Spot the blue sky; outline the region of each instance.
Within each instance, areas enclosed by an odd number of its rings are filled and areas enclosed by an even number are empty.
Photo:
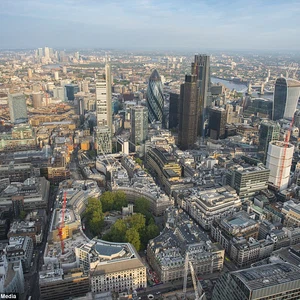
[[[33,48],[46,46],[64,48],[130,48],[154,50],[159,49],[181,50],[210,49],[253,49],[296,50],[300,49],[300,1],[284,0],[194,0],[71,0],[0,0],[0,48]]]

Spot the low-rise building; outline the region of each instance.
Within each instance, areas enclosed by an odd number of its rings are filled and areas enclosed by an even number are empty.
[[[157,237],[149,241],[147,249],[147,257],[150,264],[158,275],[161,281],[168,282],[174,280],[184,278],[184,268],[186,256],[187,254],[192,264],[197,275],[204,274],[208,274],[222,270],[224,259],[224,251],[218,243],[212,243],[205,232],[183,211],[173,208],[167,209],[167,220],[166,225],[162,233]]]

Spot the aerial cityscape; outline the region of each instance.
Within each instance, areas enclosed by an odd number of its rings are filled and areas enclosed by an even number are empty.
[[[128,0],[132,10],[127,10],[124,3],[103,1],[103,8],[93,1],[56,1],[52,6],[46,1],[29,1],[25,8],[23,1],[2,1],[0,63],[0,299],[41,300],[125,299],[212,300],[300,299],[300,65],[299,44],[288,39],[299,31],[291,29],[281,42],[273,40],[273,31],[266,28],[264,41],[257,27],[253,26],[252,43],[232,32],[232,43],[225,43],[224,28],[232,29],[236,21],[245,19],[238,32],[245,33],[250,25],[246,18],[255,13],[251,7],[232,21],[222,19],[228,10],[222,1],[211,4],[200,1],[185,8],[178,3],[159,3],[155,0],[136,2]],[[287,20],[295,15],[290,8],[294,1],[287,1],[286,6],[266,1],[264,7],[272,13],[282,11],[280,18]],[[203,19],[211,36],[203,35],[203,42],[199,44],[195,28],[185,34],[185,30],[198,20],[197,11]],[[217,43],[214,28],[209,31],[210,21],[202,9],[211,13],[211,18],[219,22],[221,36]],[[185,21],[189,12],[191,20],[180,29],[175,20],[181,12]],[[265,16],[271,27],[279,16]],[[92,34],[99,27],[99,44]],[[243,10],[242,4],[236,2],[236,14]],[[111,24],[119,18],[125,25]],[[299,21],[294,20],[289,26],[296,26]],[[159,35],[158,26],[166,30]],[[262,19],[261,11],[254,14]],[[167,26],[165,18],[171,18]]]

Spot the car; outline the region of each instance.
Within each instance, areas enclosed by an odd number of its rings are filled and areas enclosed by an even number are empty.
[[[158,295],[162,293],[158,291],[157,293],[156,291],[156,295]]]

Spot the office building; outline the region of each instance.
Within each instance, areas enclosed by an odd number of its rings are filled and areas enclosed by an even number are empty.
[[[193,75],[185,75],[185,83],[181,85],[180,93],[179,108],[179,128],[178,141],[179,147],[183,150],[189,149],[193,148],[197,138],[198,119],[199,91],[197,79],[197,76]]]
[[[271,119],[272,118],[273,108],[273,101],[267,99],[261,98],[248,98],[246,102],[244,109],[243,115],[246,117],[256,116],[262,118],[267,118]]]
[[[254,164],[249,164],[245,163],[242,159],[241,161],[227,169],[226,174],[226,183],[235,189],[237,193],[242,200],[251,199],[262,190],[266,190],[268,186],[267,183],[269,178],[270,170],[263,165],[260,161],[255,161]]]
[[[114,292],[120,292],[126,289],[130,290],[130,289],[134,290],[147,287],[146,268],[134,247],[129,243],[118,243],[108,242],[101,240],[93,239],[88,243],[75,248],[75,253],[77,265],[84,269],[84,273],[89,273],[91,290],[94,293],[111,291]]]
[[[74,101],[75,97],[75,93],[76,95],[79,91],[79,89],[78,85],[74,84],[69,84],[65,85],[66,96],[69,101]]]
[[[229,186],[222,186],[224,187],[210,188],[202,190],[199,188],[192,188],[180,191],[177,195],[176,198],[178,205],[183,209],[199,224],[206,230],[209,230],[213,221],[227,216],[230,216],[235,213],[241,209],[241,201],[236,193],[234,189]]]
[[[33,92],[32,95],[32,104],[35,109],[41,108],[43,104],[42,102],[43,100],[43,92]]]
[[[261,123],[259,133],[259,151],[263,151],[263,163],[267,162],[266,161],[269,144],[270,142],[279,140],[280,134],[280,126],[277,122],[271,121],[265,121]]]
[[[288,78],[282,78],[277,79],[275,84],[274,99],[273,106],[274,104],[273,113],[273,120],[287,119],[291,120],[293,117],[296,110],[300,94],[300,82],[296,80]]]
[[[161,281],[165,283],[170,282],[174,280],[183,279],[185,270],[184,268],[186,255],[188,254],[189,259],[192,263],[197,276],[204,274],[210,274],[214,272],[219,272],[223,269],[224,255],[224,251],[218,243],[212,243],[205,232],[183,211],[175,208],[168,208],[165,213],[166,225],[160,235],[149,241],[147,248],[147,257],[149,263],[155,271]]]
[[[288,187],[289,179],[294,150],[294,146],[292,144],[286,143],[282,141],[274,141],[269,143],[266,165],[266,167],[270,170],[269,181],[280,190],[282,190]]]
[[[39,273],[40,300],[50,300],[57,299],[55,300],[73,299],[74,297],[85,296],[86,293],[90,291],[89,279],[88,275],[83,273],[82,269],[78,268],[63,270],[59,264],[49,263],[43,266],[41,271]]]
[[[29,68],[28,71],[28,78],[31,79],[32,77],[32,69]]]
[[[157,70],[155,69],[150,76],[146,94],[147,103],[148,111],[148,118],[150,123],[157,122],[163,123],[163,115],[164,103],[163,86],[161,80],[161,78]]]
[[[204,124],[208,116],[208,109],[211,105],[211,100],[209,88],[210,88],[210,56],[203,54],[195,55],[194,63],[193,61],[192,66],[192,72],[191,70],[192,75],[196,75],[199,89],[198,108],[198,135],[203,136],[204,134]]]
[[[111,84],[111,68],[108,62],[105,67],[105,76],[101,79],[96,82],[96,111],[97,127],[96,129],[98,154],[107,153],[112,153],[112,107]]]
[[[25,96],[24,94],[19,93],[17,94],[9,94],[8,98],[8,102],[10,115],[11,122],[16,124],[17,123],[25,123],[28,121],[27,108]]]
[[[180,95],[176,93],[170,93],[170,97],[169,112],[169,129],[177,129],[179,124],[179,111]]]
[[[66,99],[66,89],[63,87],[56,87],[54,88],[53,89],[53,97],[62,100],[60,101],[65,101]]]
[[[50,58],[50,52],[48,47],[45,47],[44,50],[44,56],[48,61]]]
[[[288,263],[278,263],[280,262],[258,266],[242,270],[224,273],[216,284],[213,291],[212,300],[251,300],[266,299],[270,300],[285,299],[295,300],[300,299],[300,268]]]
[[[147,137],[148,129],[148,111],[147,107],[141,106],[135,106],[131,108],[131,140],[133,144],[138,145],[143,144],[145,141]]]
[[[209,134],[210,138],[216,140],[225,138],[226,121],[227,119],[226,110],[223,108],[214,107],[209,109]]]

